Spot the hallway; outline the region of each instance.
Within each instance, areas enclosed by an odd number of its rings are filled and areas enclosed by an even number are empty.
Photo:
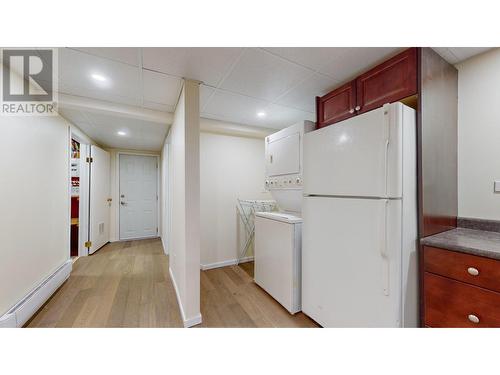
[[[26,326],[30,327],[183,327],[175,292],[168,271],[168,257],[164,255],[160,239],[146,240],[109,243],[93,255],[79,258],[74,264],[71,276]]]
[[[182,327],[183,325],[173,285],[168,273],[168,257],[164,255],[160,239],[109,243],[92,256],[78,258],[74,265],[73,272],[67,281],[38,312],[26,326],[35,327]],[[293,316],[253,282],[253,263],[245,263],[240,266],[225,267],[201,272],[201,312],[204,320],[199,327],[316,327],[315,323],[302,313]]]

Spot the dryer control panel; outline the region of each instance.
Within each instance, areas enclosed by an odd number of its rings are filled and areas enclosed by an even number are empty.
[[[290,188],[295,189],[302,188],[302,179],[301,175],[291,175],[279,176],[266,179],[265,183],[266,189],[280,188],[278,189]]]

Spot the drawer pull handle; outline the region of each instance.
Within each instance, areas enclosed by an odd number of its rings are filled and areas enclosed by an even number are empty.
[[[479,318],[475,315],[473,314],[469,314],[468,317],[469,321],[475,324],[478,324],[480,322]]]
[[[479,275],[479,270],[473,267],[469,267],[467,270],[470,275],[475,276]]]

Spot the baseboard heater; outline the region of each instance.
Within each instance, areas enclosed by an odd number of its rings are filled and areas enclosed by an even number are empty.
[[[72,261],[68,260],[62,265],[51,275],[29,293],[19,302],[0,318],[0,328],[9,328],[22,327],[33,315],[52,295],[64,282],[70,275],[72,268]]]

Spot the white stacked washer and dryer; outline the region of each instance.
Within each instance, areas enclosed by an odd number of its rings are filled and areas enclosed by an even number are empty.
[[[314,123],[309,121],[303,121],[266,137],[265,142],[266,189],[271,193],[279,208],[280,212],[256,212],[255,217],[255,263],[254,278],[256,283],[265,290],[292,314],[301,311],[301,241],[302,223],[301,212],[303,193],[302,182],[303,166],[302,162],[303,154],[303,142],[304,134],[315,129]]]

